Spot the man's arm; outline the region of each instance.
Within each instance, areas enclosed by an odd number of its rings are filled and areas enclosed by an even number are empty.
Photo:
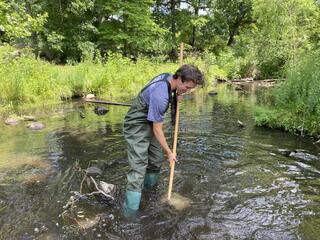
[[[164,151],[167,156],[170,163],[173,161],[176,161],[176,155],[172,153],[171,149],[169,148],[168,144],[164,135],[163,128],[163,123],[161,122],[153,122],[153,132],[156,138],[162,147]]]

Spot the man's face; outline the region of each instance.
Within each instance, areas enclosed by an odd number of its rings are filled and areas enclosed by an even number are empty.
[[[196,87],[196,83],[195,82],[191,80],[183,82],[181,80],[179,76],[177,87],[177,91],[178,95],[181,95],[188,92],[192,89]]]

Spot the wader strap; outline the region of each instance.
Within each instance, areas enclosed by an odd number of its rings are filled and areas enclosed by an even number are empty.
[[[176,91],[177,90],[173,91],[173,96],[170,103],[171,103],[171,122],[172,126],[175,126],[176,115],[177,105],[177,98]]]
[[[174,100],[172,102],[172,96],[171,85],[169,81],[167,81],[167,78],[172,74],[166,73],[164,73],[164,78],[160,80],[153,82],[152,82],[153,80],[161,75],[163,74],[161,74],[159,75],[154,78],[140,91],[139,95],[146,89],[153,84],[160,82],[166,82],[167,84],[168,89],[168,93],[169,99],[168,104],[166,108],[165,113],[168,109],[170,104],[171,104],[171,110],[172,108],[172,104]],[[175,91],[174,92],[175,94]]]

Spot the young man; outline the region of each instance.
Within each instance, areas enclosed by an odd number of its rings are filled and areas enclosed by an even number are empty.
[[[174,75],[167,73],[161,74],[150,81],[140,92],[133,102],[132,105],[125,118],[124,125],[124,134],[128,147],[128,158],[130,169],[127,175],[127,188],[124,205],[124,213],[129,216],[135,213],[139,208],[141,196],[141,192],[144,187],[149,188],[154,186],[158,183],[160,170],[162,164],[164,160],[163,150],[169,161],[176,161],[176,157],[169,147],[163,131],[163,125],[164,115],[168,108],[172,99],[172,92],[175,91],[178,96],[189,91],[198,85],[202,85],[204,80],[203,75],[195,65],[184,65],[178,69]]]

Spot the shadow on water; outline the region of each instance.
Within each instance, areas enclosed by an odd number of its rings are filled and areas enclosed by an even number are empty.
[[[176,166],[174,186],[174,191],[192,200],[190,207],[180,212],[160,201],[167,191],[169,172],[168,164],[164,165],[161,175],[161,182],[155,189],[144,192],[139,215],[136,221],[127,221],[121,214],[122,197],[125,187],[125,178],[128,167],[126,161],[126,146],[122,134],[122,120],[128,108],[110,106],[110,111],[105,116],[96,116],[93,105],[69,104],[52,108],[39,119],[46,124],[46,128],[40,131],[32,131],[26,128],[25,123],[15,126],[1,126],[0,149],[0,239],[210,239],[316,239],[320,232],[320,199],[318,195],[320,188],[320,165],[318,149],[307,139],[276,130],[254,127],[250,110],[254,104],[265,100],[263,93],[247,92],[236,92],[222,85],[217,88],[218,95],[212,98],[205,93],[190,96],[181,105],[181,117],[178,147],[178,158],[181,163]],[[75,169],[80,168],[85,169],[90,166],[96,166],[103,170],[103,174],[98,179],[115,184],[118,188],[117,199],[113,201],[105,201],[94,197],[77,202],[71,210],[73,215],[69,218],[63,217],[64,207],[75,191],[79,191],[83,176]],[[302,149],[315,158],[304,159],[284,156],[278,149]],[[245,124],[244,129],[237,124],[238,119]],[[166,128],[166,134],[170,136],[170,128]]]

